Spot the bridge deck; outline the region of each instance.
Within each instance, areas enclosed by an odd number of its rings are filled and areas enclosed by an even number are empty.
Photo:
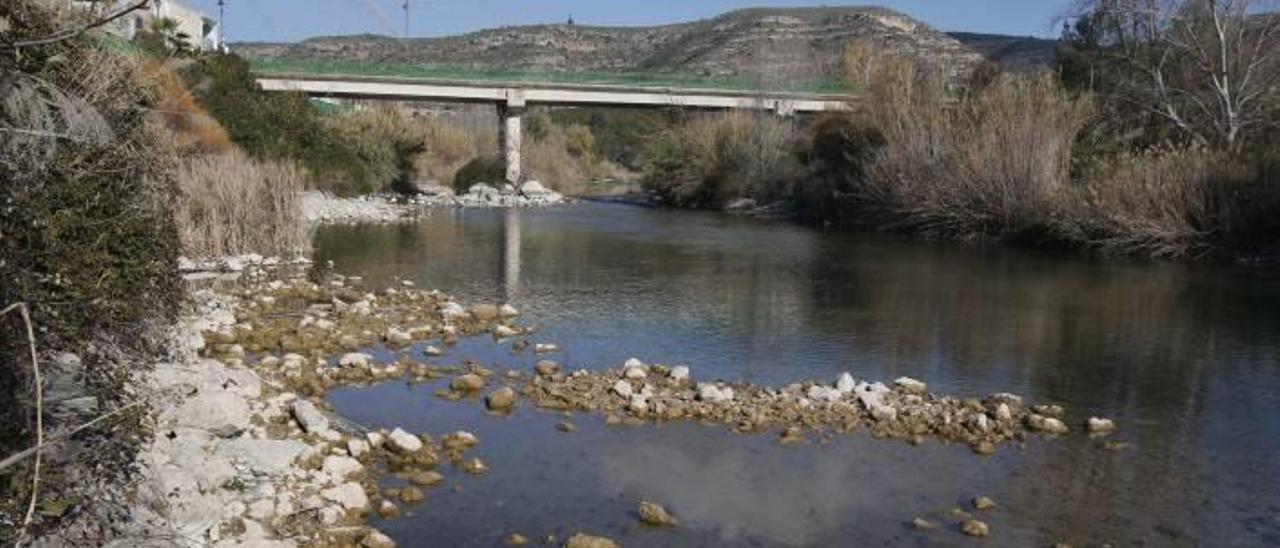
[[[722,109],[758,109],[782,112],[818,112],[844,109],[853,96],[780,92],[750,92],[733,90],[612,85],[450,80],[334,75],[258,73],[256,78],[265,91],[296,91],[323,97],[406,100],[426,100],[505,103],[512,106],[531,104],[590,106],[635,106]]]

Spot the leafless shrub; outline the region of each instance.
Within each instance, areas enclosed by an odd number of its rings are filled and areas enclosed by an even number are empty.
[[[303,227],[300,208],[303,179],[298,168],[286,162],[254,160],[240,153],[199,156],[184,160],[177,171],[179,198],[175,201],[174,213],[185,254],[195,257],[207,257],[233,254],[256,253],[267,255],[290,255],[306,249],[309,244],[308,234]]]

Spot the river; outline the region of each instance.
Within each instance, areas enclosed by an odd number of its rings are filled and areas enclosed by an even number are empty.
[[[316,235],[316,257],[376,288],[404,279],[457,295],[464,302],[511,302],[539,329],[535,342],[555,342],[565,349],[554,358],[574,368],[616,367],[632,355],[650,363],[689,364],[696,380],[720,378],[777,385],[851,372],[856,378],[888,381],[905,374],[928,382],[931,390],[975,397],[997,391],[1021,394],[1032,403],[1063,403],[1073,426],[1092,414],[1116,419],[1126,449],[1111,450],[1083,435],[1004,446],[991,458],[932,441],[918,447],[857,433],[784,448],[773,434],[746,437],[720,427],[689,423],[607,428],[600,415],[574,415],[575,433],[559,433],[554,426],[567,417],[524,406],[505,418],[488,415],[478,401],[448,402],[433,395],[437,386],[396,383],[334,391],[329,399],[343,415],[370,427],[396,427],[437,434],[468,429],[482,440],[475,452],[492,470],[478,479],[444,467],[449,487],[436,488],[404,517],[374,524],[404,546],[493,546],[514,531],[535,540],[582,531],[614,537],[625,546],[951,545],[968,543],[945,512],[961,506],[992,526],[986,544],[1020,546],[1103,544],[1167,546],[1280,546],[1280,270],[1098,260],[997,247],[970,247],[825,232],[788,224],[708,213],[589,203],[536,210],[435,210],[415,223],[372,227],[325,227]],[[464,340],[441,364],[471,358],[499,369],[531,369],[537,357],[488,340]],[[640,527],[634,513],[639,500],[659,502],[679,516],[682,526],[667,531]],[[909,524],[917,515],[943,524],[938,530],[918,531]],[[1001,506],[973,512],[969,499],[989,495]]]

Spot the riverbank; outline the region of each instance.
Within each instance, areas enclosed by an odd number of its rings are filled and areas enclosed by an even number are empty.
[[[313,191],[304,193],[301,202],[304,220],[313,225],[325,224],[368,223],[379,224],[410,220],[417,214],[425,209],[447,207],[539,207],[566,203],[567,199],[563,195],[547,189],[535,180],[523,184],[518,192],[509,185],[499,188],[484,184],[473,185],[466,194],[456,195],[449,188],[434,186],[427,191],[412,195],[382,194],[369,195],[352,198],[344,198],[325,193]]]
[[[283,276],[250,267],[236,284],[193,292],[196,314],[184,320],[180,334],[187,359],[158,364],[139,389],[155,411],[150,441],[139,453],[138,498],[132,501],[132,520],[141,531],[126,532],[123,543],[170,534],[193,545],[231,546],[246,543],[262,546],[327,545],[394,546],[392,540],[368,526],[367,515],[391,519],[421,504],[424,492],[446,480],[445,461],[455,473],[485,476],[487,464],[466,454],[480,443],[504,443],[461,432],[437,436],[398,428],[367,430],[332,414],[325,394],[334,389],[399,381],[436,387],[436,397],[449,401],[480,401],[499,416],[525,404],[550,412],[572,411],[595,414],[611,425],[689,421],[722,424],[741,434],[776,431],[780,445],[803,445],[807,439],[866,431],[875,436],[920,444],[927,438],[968,444],[983,456],[1031,436],[1107,435],[1117,426],[1099,417],[1071,426],[1061,405],[1031,405],[1011,393],[968,399],[929,392],[925,382],[903,377],[890,384],[859,382],[847,373],[833,381],[808,381],[774,389],[741,382],[697,381],[689,368],[628,361],[620,368],[567,371],[552,359],[562,350],[552,341],[540,340],[514,307],[491,305],[464,306],[440,292],[415,289],[407,283],[370,293],[338,275],[317,284],[297,274]],[[486,337],[543,357],[531,370],[496,371],[467,361],[446,366],[450,349],[463,338]]]

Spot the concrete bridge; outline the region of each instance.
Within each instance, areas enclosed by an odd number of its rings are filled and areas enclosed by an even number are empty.
[[[486,81],[465,81],[333,75],[260,73],[256,79],[264,90],[302,92],[314,97],[383,100],[489,103],[497,105],[501,123],[508,181],[517,185],[522,179],[521,163],[522,115],[526,107],[532,105],[597,106],[709,109],[744,109],[769,111],[784,116],[800,113],[843,110],[853,96],[636,86],[595,85]]]

